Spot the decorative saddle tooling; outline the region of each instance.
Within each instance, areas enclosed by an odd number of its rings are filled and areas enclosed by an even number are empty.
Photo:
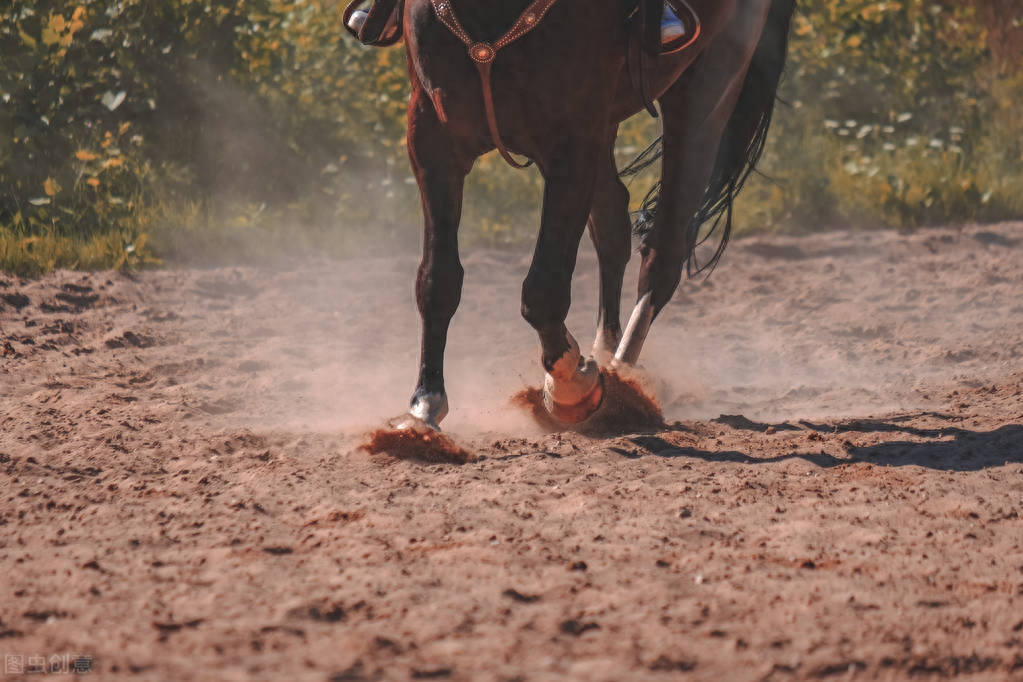
[[[557,0],[534,0],[505,34],[493,43],[474,40],[465,30],[458,19],[450,0],[429,0],[436,16],[467,48],[469,56],[476,65],[481,82],[486,120],[493,143],[505,161],[515,168],[526,168],[533,162],[517,162],[502,141],[496,116],[491,85],[491,66],[499,51],[532,31],[541,21]],[[657,114],[647,94],[643,62],[645,52],[655,55],[676,53],[692,45],[701,33],[700,19],[686,0],[637,0],[629,16],[638,33],[639,74],[633,78],[648,110],[655,118]],[[364,44],[383,47],[395,44],[402,39],[404,0],[375,0],[368,12],[359,8],[368,0],[352,0],[344,12],[343,19],[346,30]],[[668,15],[666,6],[674,13]]]

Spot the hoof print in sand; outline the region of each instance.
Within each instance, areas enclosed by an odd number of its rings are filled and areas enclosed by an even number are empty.
[[[148,336],[128,330],[119,336],[109,338],[104,342],[107,348],[114,349],[118,349],[130,347],[141,348],[148,348],[155,345],[155,340]]]
[[[542,389],[534,387],[524,389],[511,398],[511,404],[527,411],[542,428],[553,431],[571,430],[586,434],[609,434],[637,430],[664,428],[665,423],[660,405],[644,388],[638,379],[625,376],[614,370],[602,370],[604,377],[604,397],[601,406],[591,418],[580,424],[568,424],[555,419],[544,407]]]
[[[380,429],[368,434],[368,440],[359,448],[371,454],[386,454],[398,459],[421,461],[431,463],[446,463],[463,464],[476,461],[476,456],[456,443],[449,437],[431,428],[424,423],[409,424],[411,417],[405,416],[391,421],[386,429]]]

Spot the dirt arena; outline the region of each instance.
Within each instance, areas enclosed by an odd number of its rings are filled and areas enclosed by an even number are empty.
[[[0,276],[0,644],[5,680],[40,678],[29,666],[45,660],[55,674],[86,661],[94,679],[185,680],[889,680],[918,679],[1023,680],[1023,223],[906,233],[874,232],[738,239],[712,278],[687,282],[655,326],[643,361],[668,426],[601,437],[545,432],[507,400],[541,379],[536,338],[517,312],[529,250],[469,252],[465,292],[448,347],[449,434],[477,458],[469,464],[423,464],[360,451],[366,433],[403,409],[415,378],[418,321],[411,295],[416,258],[406,255],[264,268],[168,269],[135,275],[61,272],[33,281]],[[588,344],[595,319],[596,278],[592,249],[583,245],[570,327]]]

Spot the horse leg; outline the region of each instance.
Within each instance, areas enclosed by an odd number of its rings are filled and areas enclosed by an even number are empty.
[[[672,297],[680,282],[685,263],[695,247],[690,227],[710,182],[722,137],[743,88],[745,76],[765,22],[769,0],[744,0],[733,20],[696,64],[660,98],[663,122],[662,188],[652,230],[641,246],[642,264],[639,277],[638,299],[615,355],[615,363],[631,365],[637,361],[653,320]]]
[[[416,280],[416,297],[422,323],[421,360],[418,380],[410,405],[410,414],[435,429],[449,411],[443,376],[444,355],[449,324],[459,304],[464,273],[458,254],[457,232],[460,221],[464,180],[470,166],[459,159],[449,131],[440,122],[431,103],[422,91],[414,90],[409,109],[408,146],[412,169],[420,190],[424,217],[423,253]]]
[[[600,405],[603,395],[602,380],[596,362],[582,358],[578,344],[565,325],[571,301],[571,284],[578,248],[591,206],[602,149],[591,141],[562,139],[560,148],[550,155],[551,163],[541,164],[545,180],[541,226],[531,266],[522,288],[522,315],[538,333],[542,350],[542,363],[545,370],[544,405],[553,416],[567,422],[578,423],[590,416]]]
[[[625,270],[631,254],[631,224],[628,212],[629,192],[618,176],[613,154],[608,156],[607,162],[600,168],[588,225],[590,235],[598,255],[600,280],[598,326],[592,353],[600,361],[613,357],[621,338],[620,310],[621,296]]]

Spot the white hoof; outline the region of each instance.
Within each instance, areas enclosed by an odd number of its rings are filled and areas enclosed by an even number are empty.
[[[391,419],[387,423],[387,427],[395,431],[404,431],[413,432],[421,435],[425,435],[433,433],[438,433],[440,430],[438,426],[429,424],[423,420],[411,414],[407,413]]]
[[[598,366],[594,360],[588,359],[579,364],[571,376],[559,378],[549,373],[545,375],[543,395],[545,408],[552,416],[561,421],[569,423],[580,423],[589,418],[600,406],[603,400],[603,379]]]
[[[409,413],[411,417],[424,423],[433,430],[440,431],[440,422],[447,416],[449,409],[447,397],[444,393],[429,393],[414,399],[411,405]]]

